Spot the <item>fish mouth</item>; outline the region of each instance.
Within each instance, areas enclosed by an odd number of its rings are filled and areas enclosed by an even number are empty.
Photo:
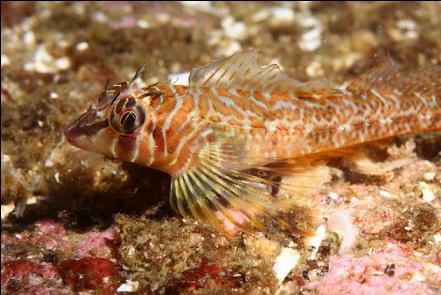
[[[79,147],[79,139],[83,133],[81,130],[81,127],[78,127],[79,119],[75,120],[77,121],[72,122],[69,126],[64,129],[64,135],[70,144]]]
[[[74,121],[64,129],[64,134],[69,143],[75,146],[79,147],[84,148],[99,131],[103,129],[108,127],[108,122],[106,118],[99,118],[95,116],[95,111],[91,111],[89,110]]]

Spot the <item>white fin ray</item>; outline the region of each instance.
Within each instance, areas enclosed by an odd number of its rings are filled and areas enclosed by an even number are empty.
[[[221,87],[239,89],[246,91],[255,90],[259,90],[271,92],[282,92],[291,90],[293,88],[301,88],[310,83],[302,83],[289,77],[282,71],[278,65],[274,64],[263,67],[257,64],[257,60],[259,56],[259,50],[254,49],[246,52],[238,52],[229,57],[218,59],[209,64],[193,69],[190,74],[189,81],[190,87]]]
[[[262,175],[256,174],[251,171],[245,171],[225,169],[224,162],[218,155],[210,152],[210,147],[206,147],[199,157],[197,164],[186,173],[172,180],[171,203],[174,209],[186,217],[191,216],[202,222],[207,222],[226,235],[231,236],[231,228],[228,229],[227,223],[234,228],[236,233],[238,229],[245,232],[264,231],[268,229],[266,222],[298,235],[308,235],[310,231],[297,228],[299,224],[292,224],[279,215],[300,207],[291,199],[278,198],[272,195],[271,186],[279,184],[273,180],[264,178],[268,174]],[[305,213],[306,221],[312,216]],[[279,189],[290,190],[285,185]]]

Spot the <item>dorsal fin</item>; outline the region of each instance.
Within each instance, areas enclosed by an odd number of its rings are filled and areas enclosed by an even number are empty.
[[[259,50],[254,49],[246,52],[238,52],[229,57],[218,59],[209,64],[193,69],[190,74],[189,83],[190,87],[219,87],[232,88],[244,90],[259,90],[271,92],[280,92],[287,91],[293,88],[303,88],[303,85],[308,83],[302,83],[289,77],[282,71],[278,65],[274,64],[262,67],[257,62],[260,53]]]
[[[407,95],[417,92],[422,95],[429,97],[433,95],[437,97],[439,101],[441,98],[441,65],[428,65],[417,72],[407,76],[406,78],[406,82],[403,86],[402,92]]]
[[[415,95],[419,95],[433,101],[436,100],[432,96],[437,98],[439,100],[441,89],[441,65],[429,65],[417,72],[409,74],[400,72],[399,67],[388,54],[381,57],[381,62],[376,66],[353,81],[346,89],[355,95],[360,95],[374,89],[388,90],[403,97],[412,97]]]
[[[370,88],[383,88],[381,89],[394,88],[399,86],[401,78],[401,74],[398,70],[398,66],[392,59],[389,55],[383,55],[380,59],[380,61],[377,65],[360,76],[353,81],[351,83],[346,89],[350,91],[355,94],[363,92]]]

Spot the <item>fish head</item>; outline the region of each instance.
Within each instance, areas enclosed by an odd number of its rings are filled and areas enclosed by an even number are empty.
[[[137,97],[138,90],[128,82],[123,82],[111,87],[109,91],[106,86],[106,90],[96,99],[93,99],[86,112],[81,115],[67,127],[64,131],[65,136],[70,143],[75,146],[90,151],[100,153],[112,158],[116,158],[128,161],[135,162],[134,154],[140,141],[145,135],[142,129],[149,123],[150,111],[149,107],[145,101]]]

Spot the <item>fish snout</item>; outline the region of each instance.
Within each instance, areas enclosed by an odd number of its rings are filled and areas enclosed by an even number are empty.
[[[79,140],[82,134],[81,130],[82,129],[78,127],[78,120],[73,122],[70,125],[64,129],[64,135],[66,139],[67,139],[69,143],[75,146],[80,147],[79,144]]]
[[[80,116],[74,121],[64,129],[64,134],[69,143],[77,147],[84,148],[87,143],[88,139],[91,135],[89,129],[92,129],[89,127],[93,122],[93,114],[91,114],[89,110],[87,112]]]
[[[74,144],[75,140],[78,136],[78,133],[76,129],[74,124],[72,124],[70,125],[64,129],[64,135],[69,142],[69,143]]]

